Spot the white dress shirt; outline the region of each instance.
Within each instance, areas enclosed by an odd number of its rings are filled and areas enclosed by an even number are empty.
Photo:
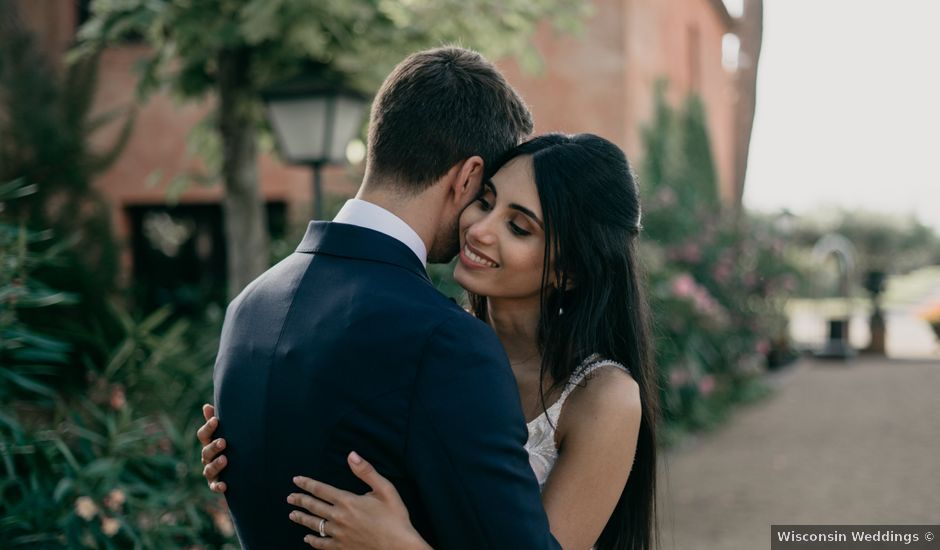
[[[382,207],[360,199],[353,198],[347,201],[334,218],[333,222],[358,226],[376,231],[398,240],[412,250],[426,268],[427,264],[427,249],[425,244],[418,234],[405,222],[400,218]]]

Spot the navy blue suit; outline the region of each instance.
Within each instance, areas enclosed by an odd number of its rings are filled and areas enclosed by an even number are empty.
[[[429,543],[438,549],[489,548],[536,549],[559,548],[551,534],[524,446],[527,434],[515,382],[502,348],[493,331],[434,289],[420,260],[406,245],[382,233],[346,224],[313,221],[296,252],[253,281],[228,307],[214,374],[219,433],[227,439],[229,464],[222,476],[229,486],[226,495],[241,543],[248,550],[275,548],[309,549],[302,540],[310,531],[291,522],[286,496],[296,490],[291,476],[303,474],[362,495],[370,489],[350,472],[345,458],[355,449],[396,486],[410,512],[412,523]]]

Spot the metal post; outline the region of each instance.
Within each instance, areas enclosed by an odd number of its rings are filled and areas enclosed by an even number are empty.
[[[322,180],[321,173],[322,163],[312,163],[313,175],[313,203],[314,220],[322,220],[323,216],[323,205]]]

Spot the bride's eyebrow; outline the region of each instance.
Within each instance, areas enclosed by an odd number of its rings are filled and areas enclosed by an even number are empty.
[[[515,203],[512,203],[507,206],[511,209],[518,211],[531,219],[544,231],[544,223],[539,218],[531,209]],[[498,195],[495,185],[492,181],[492,179],[486,179],[483,183],[483,189],[481,189],[481,193],[488,190],[493,193],[494,197]]]

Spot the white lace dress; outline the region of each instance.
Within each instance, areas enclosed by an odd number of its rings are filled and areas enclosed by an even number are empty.
[[[566,384],[558,400],[540,415],[528,423],[528,439],[525,447],[529,455],[530,464],[537,478],[541,490],[544,486],[558,457],[558,451],[555,440],[555,432],[562,408],[570,393],[589,375],[596,370],[603,367],[615,367],[629,374],[629,369],[623,365],[614,361],[603,359],[595,354],[584,361],[573,373]]]

